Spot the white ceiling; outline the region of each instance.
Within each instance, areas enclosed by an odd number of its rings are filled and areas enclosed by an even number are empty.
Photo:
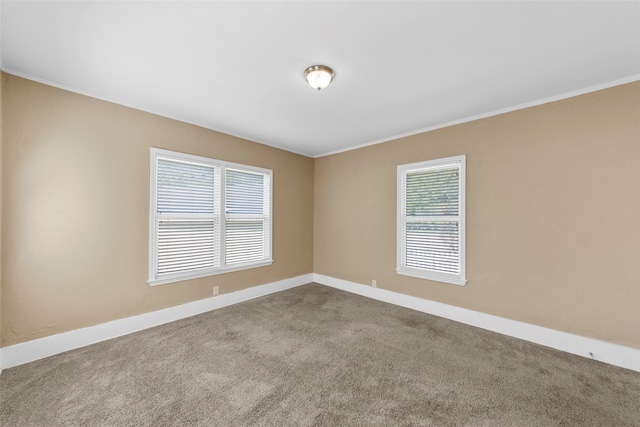
[[[291,2],[203,2],[1,1],[1,62],[3,71],[313,157],[344,150],[522,106],[640,79],[640,2],[549,2],[419,1]],[[335,81],[321,93],[311,89],[303,79],[303,69],[318,62],[335,68]]]

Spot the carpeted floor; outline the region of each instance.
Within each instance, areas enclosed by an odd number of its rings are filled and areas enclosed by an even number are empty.
[[[317,284],[311,284],[5,370],[0,377],[0,425],[7,426],[107,425],[112,426],[197,426],[640,426],[640,374],[436,317],[357,296]]]

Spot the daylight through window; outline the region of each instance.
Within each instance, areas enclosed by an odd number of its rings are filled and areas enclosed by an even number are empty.
[[[465,245],[465,155],[437,160],[398,166],[398,249],[397,272],[400,274],[461,285],[466,284],[464,259]]]
[[[150,264],[149,283],[155,285],[271,264],[271,214],[272,170],[225,162],[207,158],[151,148]]]

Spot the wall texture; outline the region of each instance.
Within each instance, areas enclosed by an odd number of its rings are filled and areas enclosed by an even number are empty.
[[[313,159],[194,126],[65,91],[5,74],[3,91],[2,214],[2,346],[9,345],[209,297],[214,285],[219,285],[221,294],[313,272]],[[271,266],[152,287],[146,283],[148,272],[149,170],[150,146],[273,169],[274,184],[274,262]]]
[[[315,176],[314,272],[366,285],[376,278],[378,287],[465,308],[633,347],[640,348],[640,147],[640,83],[636,82],[560,101],[316,159]],[[467,286],[459,286],[396,275],[396,165],[465,154],[467,158]]]

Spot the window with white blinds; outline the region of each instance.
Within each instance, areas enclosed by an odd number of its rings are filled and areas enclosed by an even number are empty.
[[[233,265],[262,260],[270,240],[270,205],[267,201],[270,197],[270,180],[268,175],[243,170],[227,169],[225,198],[226,202],[225,240],[226,256],[226,265]]]
[[[152,148],[151,153],[150,262],[149,284],[161,284],[271,264],[271,180],[272,174],[271,170],[236,164],[191,155]]]
[[[465,249],[465,155],[443,159],[398,166],[398,225],[397,272],[400,274],[461,285],[466,284],[464,259]]]

